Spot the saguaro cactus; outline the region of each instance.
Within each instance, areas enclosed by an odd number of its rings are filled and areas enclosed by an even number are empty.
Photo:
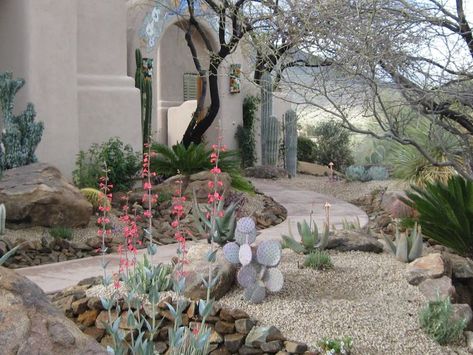
[[[273,94],[272,89],[272,81],[269,73],[264,73],[261,80],[261,135],[262,157],[262,165],[276,165],[278,160],[279,136],[279,123],[276,118],[272,114],[272,98]]]
[[[4,235],[5,233],[6,214],[6,209],[4,204],[0,204],[0,235]]]
[[[280,126],[278,121],[276,117],[272,116],[268,118],[262,120],[262,149],[263,165],[269,165],[276,166],[278,161],[279,143],[279,134]]]
[[[148,60],[145,67],[140,49],[136,49],[135,52],[136,69],[135,76],[135,87],[140,90],[141,106],[141,124],[143,140],[143,145],[148,142],[151,134],[151,130],[152,100],[152,78],[150,74],[152,72],[152,68],[148,68]]]
[[[297,169],[297,116],[295,110],[289,110],[284,114],[285,128],[285,163],[286,169],[291,177],[295,177]]]

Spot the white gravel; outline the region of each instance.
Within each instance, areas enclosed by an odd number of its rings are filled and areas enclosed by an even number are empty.
[[[402,189],[408,186],[405,182],[398,180],[370,181],[368,182],[350,182],[343,180],[331,182],[329,181],[328,177],[319,177],[311,175],[299,174],[294,179],[282,178],[275,180],[264,179],[265,182],[279,186],[283,189],[286,187],[295,187],[324,194],[329,195],[348,202],[368,194],[375,190],[387,188],[392,189]]]
[[[248,304],[243,298],[242,289],[236,288],[221,300],[222,304],[243,309],[263,325],[273,325],[279,328],[285,336],[291,339],[304,342],[313,348],[322,337],[352,336],[354,345],[354,354],[468,354],[463,346],[442,347],[426,336],[418,325],[418,312],[426,300],[415,286],[409,285],[403,276],[405,265],[386,254],[377,254],[358,252],[343,253],[331,252],[334,269],[326,271],[315,271],[311,269],[299,269],[298,264],[302,265],[303,257],[285,249],[280,267],[285,277],[285,283],[281,293],[270,295],[262,304],[256,305]]]

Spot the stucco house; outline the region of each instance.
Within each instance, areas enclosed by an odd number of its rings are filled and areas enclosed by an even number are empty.
[[[139,151],[141,144],[140,101],[139,90],[135,88],[133,77],[136,69],[134,53],[136,48],[140,48],[145,56],[153,59],[153,126],[154,138],[161,143],[175,144],[188,122],[195,106],[195,68],[181,28],[186,19],[182,6],[183,1],[170,0],[166,3],[144,0],[2,0],[0,4],[0,72],[11,71],[15,77],[25,78],[26,84],[17,97],[16,106],[22,109],[28,101],[34,103],[38,120],[44,121],[45,129],[37,154],[40,160],[55,165],[67,176],[71,175],[77,153],[116,135]],[[219,80],[221,105],[219,115],[224,143],[236,149],[235,128],[242,120],[242,101],[247,94],[258,94],[259,89],[245,78],[251,71],[251,65],[241,46],[219,68]],[[240,92],[230,93],[230,80],[232,65],[237,63],[242,72]],[[288,108],[288,104],[274,99],[274,113],[278,118]],[[205,25],[205,29],[215,46],[217,35],[209,20]],[[217,139],[217,131],[211,127],[206,135],[206,140],[211,143]],[[205,53],[200,39],[196,37],[195,42],[201,53]],[[143,36],[147,28],[153,36]],[[153,30],[148,26],[151,20],[153,25]]]

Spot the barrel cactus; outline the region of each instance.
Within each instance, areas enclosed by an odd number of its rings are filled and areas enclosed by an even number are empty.
[[[264,241],[257,246],[250,246],[256,239],[256,226],[251,218],[245,217],[238,221],[235,234],[237,241],[226,244],[223,249],[224,255],[227,261],[233,264],[241,265],[237,275],[237,282],[245,289],[244,294],[245,299],[253,303],[261,303],[265,298],[268,292],[279,292],[282,288],[284,280],[282,272],[277,268],[281,259],[281,248],[279,242],[274,240],[270,240]]]
[[[386,242],[388,249],[398,260],[406,263],[411,262],[418,258],[422,256],[423,248],[423,240],[420,226],[416,224],[411,233],[400,233],[398,228],[396,228],[396,237],[394,242],[383,234],[383,237]]]

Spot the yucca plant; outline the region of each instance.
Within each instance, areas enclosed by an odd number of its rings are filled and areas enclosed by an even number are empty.
[[[282,235],[283,240],[282,245],[283,248],[290,248],[295,252],[299,254],[308,254],[313,252],[316,250],[323,250],[327,247],[329,235],[329,227],[325,222],[323,233],[319,235],[318,227],[314,221],[310,221],[308,224],[306,220],[301,221],[303,222],[297,222],[297,226],[298,230],[301,240],[301,242],[296,241],[292,233],[291,227],[289,222],[289,235]]]
[[[225,201],[222,199],[217,205],[217,209],[215,219],[215,224],[214,235],[210,236],[214,242],[222,246],[234,240],[236,224],[236,209],[237,205],[235,203],[231,203],[225,210],[224,205]],[[211,222],[207,217],[211,212],[211,206],[204,206],[204,210],[201,210],[197,201],[196,195],[194,190],[193,195],[193,214],[197,228],[201,234],[205,234],[212,230]],[[220,217],[221,211],[222,215]]]
[[[454,176],[448,180],[447,184],[439,182],[435,183],[429,183],[423,188],[412,186],[412,190],[406,193],[408,198],[402,198],[403,202],[410,206],[418,212],[418,220],[422,228],[424,235],[464,255],[473,257],[473,181],[467,180],[460,176]]]
[[[420,225],[419,227],[416,223],[410,234],[406,232],[407,233],[400,233],[398,226],[396,226],[396,237],[394,243],[390,238],[385,236],[384,233],[382,235],[387,245],[389,250],[398,260],[406,263],[411,262],[416,259],[422,256],[423,248],[423,242]]]

